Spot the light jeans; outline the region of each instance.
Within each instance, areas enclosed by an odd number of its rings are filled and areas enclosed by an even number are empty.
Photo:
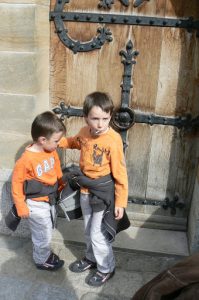
[[[33,259],[36,264],[43,264],[47,260],[51,253],[51,249],[50,245],[52,237],[52,229],[51,208],[52,208],[49,203],[45,202],[38,201],[34,201],[30,199],[27,199],[27,203],[30,213],[28,220],[31,233],[31,235],[33,246]]]
[[[112,248],[112,244],[107,241],[106,236],[106,231],[102,224],[102,220],[104,211],[97,212],[93,212],[89,202],[90,195],[81,193],[80,203],[84,220],[84,224],[86,244],[86,258],[92,261],[97,263],[97,268],[100,272],[104,273],[108,273],[113,271],[115,267],[115,260]]]

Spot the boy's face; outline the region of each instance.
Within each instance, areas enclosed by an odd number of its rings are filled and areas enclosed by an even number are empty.
[[[57,148],[58,144],[58,143],[63,135],[63,132],[59,132],[57,133],[53,133],[50,138],[47,139],[46,137],[41,137],[40,136],[39,141],[44,151],[51,152],[55,150]]]
[[[96,136],[104,133],[108,129],[111,118],[110,112],[104,112],[100,107],[96,106],[94,106],[90,111],[87,117],[85,117],[85,119],[87,123],[91,130],[91,134]]]

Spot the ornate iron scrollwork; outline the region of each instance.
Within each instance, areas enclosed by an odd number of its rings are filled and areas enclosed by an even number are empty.
[[[75,55],[78,52],[86,52],[91,51],[95,49],[99,49],[103,46],[106,41],[110,42],[114,39],[110,36],[112,35],[111,31],[107,28],[103,27],[98,28],[97,31],[98,35],[91,40],[87,42],[82,42],[73,40],[70,36],[69,37],[68,31],[64,26],[64,22],[68,13],[64,13],[63,10],[65,3],[69,3],[69,0],[58,0],[56,3],[55,7],[54,12],[50,13],[50,20],[53,20],[55,24],[56,31],[60,39],[65,46],[72,50]],[[73,21],[78,21],[79,19],[79,15],[77,12],[73,17]],[[86,20],[88,23],[91,18],[89,14],[88,15],[87,13]]]
[[[124,148],[124,152],[127,147],[126,139],[127,131],[134,123],[135,121],[135,115],[134,111],[130,108],[129,109],[130,97],[130,91],[133,86],[132,79],[132,69],[136,62],[135,58],[137,57],[139,53],[137,50],[133,50],[133,44],[131,40],[129,40],[126,46],[126,52],[125,50],[121,50],[119,54],[122,58],[121,62],[123,63],[124,67],[123,81],[121,85],[122,90],[121,97],[121,106],[113,115],[112,120],[112,124],[114,128],[120,131],[123,142]]]
[[[104,24],[112,24],[131,25],[142,26],[163,27],[186,28],[190,33],[193,29],[197,31],[196,36],[199,37],[199,20],[194,20],[192,17],[184,19],[165,18],[159,17],[154,17],[118,14],[108,14],[72,12],[65,12],[63,11],[65,3],[69,3],[69,0],[57,0],[55,6],[54,11],[50,13],[50,20],[54,21],[57,34],[64,45],[73,51],[74,53],[91,51],[96,49],[100,49],[106,41],[110,42],[113,40],[111,31],[107,28],[105,28]],[[98,35],[91,40],[87,42],[75,41],[69,36],[68,31],[64,26],[64,21],[74,22],[99,23],[103,24],[103,26],[97,29]],[[103,7],[107,6],[108,7],[112,6],[113,1],[109,0],[103,0],[100,5]],[[144,0],[138,0],[134,2],[134,5],[139,6]],[[124,6],[129,6],[129,1],[120,0]]]
[[[132,77],[132,69],[134,64],[136,64],[136,60],[135,59],[133,59],[137,57],[139,53],[137,50],[133,50],[133,44],[131,40],[129,40],[126,46],[126,51],[122,50],[119,53],[122,58],[122,62],[124,66],[124,69],[123,82],[121,85],[122,90],[121,101],[121,106],[124,107],[128,107],[130,99],[129,100],[130,94],[130,90],[133,86],[131,79]]]
[[[130,97],[130,91],[133,86],[132,81],[132,69],[136,62],[135,58],[136,58],[139,53],[137,50],[133,50],[133,43],[129,40],[126,46],[126,51],[122,50],[119,53],[122,58],[122,62],[124,67],[123,81],[121,85],[121,107],[117,109],[114,113],[111,121],[114,128],[120,131],[124,144],[124,148],[127,148],[126,142],[126,138],[127,130],[136,123],[143,123],[148,124],[151,126],[155,124],[175,126],[179,129],[183,128],[186,131],[198,130],[199,126],[199,116],[193,119],[192,119],[191,115],[184,116],[170,117],[163,116],[152,114],[146,113],[142,113],[133,109],[129,107]],[[61,102],[59,107],[54,108],[53,110],[56,114],[60,114],[62,121],[66,115],[67,119],[72,116],[76,116],[83,117],[83,112],[82,108],[79,108],[70,106],[66,106],[64,102]]]

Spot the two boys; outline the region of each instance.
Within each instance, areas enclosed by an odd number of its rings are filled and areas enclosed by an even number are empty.
[[[103,221],[107,206],[114,208],[113,215],[115,220],[119,220],[123,217],[124,209],[127,205],[128,187],[127,175],[123,151],[122,141],[120,135],[111,128],[109,126],[113,109],[113,102],[109,95],[105,93],[95,92],[86,97],[83,107],[84,116],[87,126],[83,127],[77,135],[73,137],[66,138],[61,136],[66,132],[63,124],[52,130],[50,134],[41,132],[35,137],[32,131],[33,143],[25,152],[21,159],[17,162],[14,170],[12,183],[13,197],[19,216],[34,220],[30,224],[31,233],[34,247],[33,252],[33,258],[37,266],[41,269],[46,269],[46,265],[53,254],[50,251],[49,244],[51,236],[52,223],[50,229],[50,213],[48,213],[48,230],[44,233],[43,238],[48,236],[48,241],[45,246],[39,247],[34,235],[36,228],[39,228],[36,218],[32,217],[32,209],[39,203],[39,209],[40,213],[39,218],[45,215],[45,210],[40,208],[42,203],[48,206],[48,212],[50,212],[50,206],[47,200],[40,198],[40,202],[36,199],[30,198],[25,201],[26,197],[22,192],[24,180],[34,179],[51,186],[60,181],[62,176],[60,165],[55,150],[59,142],[59,147],[80,150],[80,168],[85,177],[89,179],[96,180],[110,177],[110,181],[114,188],[114,192],[107,205],[107,200],[95,203],[93,194],[89,188],[85,186],[81,186],[81,191],[80,202],[84,220],[86,247],[85,257],[78,261],[76,261],[69,266],[70,270],[77,273],[93,268],[97,269],[87,283],[92,286],[100,286],[114,275],[115,267],[115,261],[111,243],[108,237],[107,231]],[[20,176],[20,192],[18,186],[19,165],[23,166],[23,176]],[[62,266],[63,262],[56,256],[56,269]],[[29,158],[31,162],[32,173],[27,167]],[[36,118],[42,119],[46,113],[50,116],[51,112],[46,112]],[[41,158],[35,164],[35,152]],[[26,163],[22,163],[24,155],[26,159]],[[41,225],[41,227],[46,227],[45,221]],[[49,164],[45,163],[48,159],[51,163]],[[57,119],[57,126],[59,122]]]

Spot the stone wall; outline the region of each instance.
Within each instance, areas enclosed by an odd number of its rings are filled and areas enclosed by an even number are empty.
[[[9,231],[5,228],[2,216],[6,213],[11,205],[10,192],[10,181],[12,169],[15,163],[30,140],[30,129],[32,121],[37,114],[45,110],[49,110],[49,49],[50,37],[49,14],[50,0],[0,0],[0,7],[1,16],[0,21],[0,63],[1,67],[0,78],[0,177],[0,199],[1,203],[0,218],[0,232],[8,233]],[[24,221],[20,226],[18,232],[23,235],[28,234],[27,227]]]

